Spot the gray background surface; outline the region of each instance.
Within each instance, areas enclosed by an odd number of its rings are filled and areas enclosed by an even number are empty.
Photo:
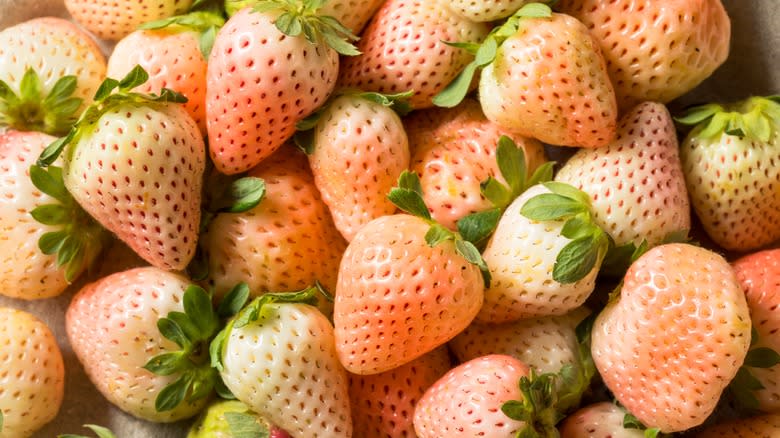
[[[673,110],[687,104],[716,100],[737,100],[749,95],[764,94],[780,94],[780,0],[723,0],[732,19],[733,27],[731,56],[725,65],[708,80],[693,92],[671,105]],[[119,438],[182,437],[186,435],[187,424],[156,425],[135,419],[110,405],[92,386],[75,357],[65,336],[64,313],[70,299],[78,288],[85,283],[83,279],[58,298],[36,302],[24,302],[0,297],[0,305],[28,310],[47,322],[58,338],[66,363],[66,389],[65,400],[57,418],[35,436],[40,437],[53,437],[60,433],[86,433],[80,426],[86,423],[101,424],[114,430]],[[0,29],[33,17],[49,15],[68,16],[60,0],[0,0]]]

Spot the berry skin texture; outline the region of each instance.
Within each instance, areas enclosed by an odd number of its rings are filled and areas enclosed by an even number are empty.
[[[3,426],[0,437],[23,438],[30,436],[55,418],[63,402],[65,373],[62,355],[53,333],[40,319],[26,312],[9,308],[0,308],[0,409],[3,415]]]
[[[758,334],[758,341],[753,348],[768,347],[775,351],[780,351],[780,338],[776,335],[780,327],[780,264],[780,249],[771,249],[744,256],[733,263],[734,270],[745,293],[754,327]],[[759,401],[759,409],[765,412],[780,412],[780,365],[769,368],[749,368],[750,372],[762,383],[765,389],[753,392]]]
[[[201,239],[209,261],[210,285],[214,287],[217,297],[221,297],[240,282],[246,282],[253,294],[298,290],[311,286],[317,280],[329,290],[334,292],[341,257],[346,247],[346,243],[335,227],[329,213],[314,184],[305,156],[288,145],[251,170],[249,175],[261,178],[266,182],[266,196],[257,207],[243,213],[222,213],[216,216],[209,226],[208,231]]]
[[[354,35],[359,35],[367,23],[379,8],[381,7],[385,0],[328,0],[321,8],[318,12],[318,15],[331,16],[335,18],[344,26],[352,31]]]
[[[304,304],[266,304],[261,311],[259,320],[240,328],[234,327],[230,330],[223,352],[224,369],[221,374],[226,385],[238,399],[248,405],[251,409],[286,431],[294,438],[348,438],[352,436],[352,424],[349,401],[347,374],[338,361],[334,347],[333,329],[327,318],[314,307]]]
[[[523,319],[503,324],[483,324],[474,322],[450,342],[449,346],[460,362],[465,362],[480,357],[492,354],[508,355],[521,361],[541,374],[548,373],[558,373],[566,365],[572,365],[575,369],[579,367],[578,343],[575,331],[576,327],[589,313],[583,306],[565,315]]]
[[[746,137],[738,137],[724,134],[713,140],[700,138],[701,128],[697,127],[682,142],[680,150],[681,161],[692,205],[706,232],[714,242],[728,250],[747,251],[760,248],[773,242],[780,238],[780,132],[776,128],[769,142],[753,141]]]
[[[644,438],[644,432],[637,429],[627,429],[623,427],[623,423],[626,411],[613,403],[604,402],[584,407],[568,416],[560,425],[560,438]]]
[[[658,428],[665,433],[687,430],[702,423],[713,412],[722,392],[734,377],[743,363],[749,347],[751,326],[749,312],[744,294],[730,265],[720,256],[708,250],[686,244],[668,244],[654,247],[633,263],[626,274],[620,295],[602,311],[593,325],[591,351],[595,364],[605,383],[620,403],[646,426]]]
[[[494,324],[515,321],[520,319],[553,315],[562,315],[582,305],[594,289],[599,263],[594,266],[593,270],[574,284],[561,284],[553,279],[553,270],[558,254],[571,240],[561,235],[563,222],[539,222],[528,219],[520,213],[522,206],[530,199],[540,194],[550,192],[543,185],[537,185],[530,188],[509,205],[503,214],[494,233],[483,252],[483,256],[490,270],[492,282],[485,292],[485,301],[476,319],[481,323]]]
[[[645,239],[651,247],[660,243],[671,233],[691,228],[689,200],[678,152],[678,146],[674,124],[668,110],[661,104],[648,102],[639,105],[624,115],[619,124],[615,141],[603,148],[580,150],[563,166],[555,177],[556,181],[567,183],[589,194],[596,224],[610,234],[618,246],[633,243],[638,245]]]
[[[472,22],[457,16],[449,10],[445,0],[387,0],[376,13],[363,32],[357,46],[362,55],[345,58],[342,62],[338,86],[390,94],[412,91],[416,92],[409,102],[416,109],[433,107],[432,98],[446,87],[473,58],[467,51],[445,45],[444,41],[480,43],[490,30],[485,24]]]
[[[106,399],[124,411],[136,417],[153,422],[172,422],[194,416],[203,409],[209,397],[190,403],[185,401],[171,411],[157,412],[155,408],[155,399],[160,391],[178,378],[178,374],[167,376],[156,375],[142,368],[152,357],[162,353],[178,351],[180,347],[162,336],[157,327],[157,320],[172,311],[183,312],[183,293],[191,283],[184,277],[152,267],[145,267],[114,274],[83,287],[74,297],[67,310],[66,317],[66,327],[68,338],[88,377]]]
[[[340,360],[347,370],[356,374],[376,374],[398,367],[444,344],[470,324],[482,304],[484,287],[480,270],[457,254],[452,241],[445,241],[431,248],[423,239],[430,226],[422,218],[401,214],[376,219],[361,229],[349,245],[341,261],[335,297],[334,316],[336,347]]]
[[[418,438],[435,438],[461,436],[476,436],[488,438],[512,438],[523,427],[524,423],[510,419],[499,409],[503,403],[510,400],[523,400],[517,382],[529,373],[528,367],[517,359],[501,355],[491,355],[478,358],[463,364],[451,370],[427,390],[415,408],[414,425]]]
[[[291,37],[282,34],[273,24],[277,17],[272,13],[255,13],[252,9],[246,8],[232,17],[218,33],[208,62],[206,108],[210,155],[219,171],[228,174],[235,174],[247,171],[269,156],[295,134],[295,123],[307,116],[326,101],[335,85],[339,69],[337,52],[323,45],[311,45],[303,36]]]
[[[64,4],[73,18],[85,28],[100,38],[113,41],[119,40],[137,29],[141,24],[181,14],[188,10],[194,0],[64,0]]]
[[[11,131],[0,135],[0,294],[15,298],[31,300],[54,297],[62,293],[68,286],[63,270],[56,267],[56,255],[44,255],[38,247],[38,240],[44,233],[57,231],[61,227],[40,224],[30,215],[31,211],[41,205],[57,203],[52,197],[40,192],[32,183],[29,176],[29,168],[35,161],[44,148],[57,138],[41,133]]]
[[[488,22],[497,20],[508,17],[518,10],[524,5],[533,1],[531,0],[483,0],[478,2],[471,0],[451,0],[449,6],[455,13],[467,19],[478,22]]]
[[[614,140],[618,114],[616,100],[599,47],[583,24],[568,15],[554,13],[551,18],[522,18],[518,31],[502,43],[494,61],[482,70],[479,83],[479,99],[486,117],[501,126],[524,136],[535,138],[547,144],[592,148],[605,146]]]
[[[64,19],[51,17],[33,19],[5,29],[0,34],[0,79],[10,86],[13,91],[18,93],[21,80],[27,68],[34,68],[42,82],[42,94],[47,95],[62,76],[73,75],[77,77],[77,87],[72,96],[84,99],[79,111],[83,110],[92,100],[95,93],[106,75],[106,61],[100,49],[91,36],[72,23]]]
[[[524,150],[529,175],[546,160],[543,147],[538,141],[511,133],[486,119],[477,101],[468,98],[456,107],[451,109],[436,108],[414,112],[404,120],[412,152],[411,169],[420,176],[424,199],[434,220],[455,231],[457,220],[469,214],[488,209],[494,206],[480,193],[480,184],[491,176],[504,183],[496,161],[496,149],[499,138],[505,134]]]
[[[115,234],[150,264],[166,270],[183,270],[195,254],[200,218],[201,188],[205,162],[205,146],[196,124],[180,105],[170,104],[148,107],[131,104],[122,104],[101,117],[89,134],[82,136],[65,158],[64,179],[65,185],[79,204],[107,229]]]
[[[315,183],[331,213],[336,226],[347,241],[351,240],[360,228],[375,218],[395,213],[396,207],[386,196],[395,185],[401,173],[409,167],[409,144],[402,122],[393,109],[357,96],[344,95],[333,100],[323,113],[314,133],[314,149],[309,159]]]
[[[691,90],[714,72],[728,58],[731,32],[731,22],[720,0],[681,0],[661,2],[650,0],[562,0],[559,5],[560,10],[581,20],[588,28],[602,50],[621,110],[626,110],[644,101],[667,103]]]
[[[780,415],[774,414],[741,419],[709,427],[695,434],[693,438],[772,438],[780,436]]]
[[[182,93],[188,100],[184,107],[196,123],[202,133],[206,133],[206,121],[205,104],[207,63],[200,51],[197,33],[188,31],[173,33],[164,30],[160,31],[138,30],[127,36],[117,43],[108,62],[107,75],[113,78],[122,78],[137,65],[141,65],[149,74],[149,79],[133,91],[158,94],[163,87]]]
[[[404,365],[382,373],[370,375],[360,375],[350,374],[350,395],[354,425],[355,436],[362,437],[389,438],[415,438],[413,420],[414,408],[427,389],[452,368],[446,347],[440,347]]]

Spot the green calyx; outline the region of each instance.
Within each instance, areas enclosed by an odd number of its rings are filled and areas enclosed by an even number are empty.
[[[730,394],[737,402],[738,407],[750,414],[757,414],[760,409],[760,404],[755,394],[755,392],[766,388],[755,376],[749,368],[770,369],[780,364],[780,354],[771,348],[765,347],[755,347],[759,340],[759,335],[754,325],[751,329],[751,335],[750,348],[741,367],[739,369],[735,377],[730,383],[728,387]]]
[[[218,436],[229,436],[235,438],[269,438],[271,430],[267,421],[250,410],[248,406],[238,400],[229,400],[227,401],[219,401],[209,406],[190,429],[187,438],[206,438]]]
[[[684,114],[674,119],[680,124],[692,126],[696,126],[696,135],[701,138],[706,139],[718,138],[724,134],[731,136],[747,138],[751,140],[767,143],[775,136],[780,125],[780,96],[772,96],[768,97],[753,97],[732,105],[709,104],[688,109]]]
[[[528,175],[528,168],[524,150],[516,145],[512,139],[506,136],[500,136],[496,152],[497,165],[506,185],[491,176],[480,184],[481,194],[492,203],[495,207],[484,211],[473,213],[458,220],[457,224],[458,230],[465,240],[472,242],[478,248],[482,249],[494,231],[504,211],[509,204],[529,188],[535,185],[552,180],[554,162],[547,162],[538,167],[532,175]]]
[[[208,59],[218,31],[224,25],[225,20],[220,14],[206,11],[195,11],[187,14],[171,17],[142,24],[138,29],[151,30],[165,30],[171,32],[194,31],[199,35],[199,46],[204,59]]]
[[[599,263],[604,259],[611,244],[611,240],[607,233],[596,224],[592,213],[589,195],[567,184],[558,182],[548,182],[543,185],[551,192],[538,195],[527,201],[521,208],[521,213],[524,217],[536,221],[565,221],[561,235],[571,240],[561,251],[558,255],[553,270],[553,279],[562,284],[571,284],[583,279]]]
[[[525,423],[524,427],[518,431],[516,437],[521,438],[555,438],[560,437],[555,425],[565,416],[558,408],[560,392],[566,390],[560,380],[564,378],[564,373],[571,373],[571,365],[567,365],[558,373],[547,373],[539,375],[532,368],[529,376],[522,376],[519,382],[519,387],[523,400],[510,400],[501,405],[501,410],[508,418]]]
[[[35,131],[42,132],[52,135],[61,135],[67,132],[77,120],[76,112],[82,105],[83,99],[72,96],[77,87],[77,78],[73,76],[64,76],[56,82],[49,93],[44,96],[42,80],[33,69],[29,68],[25,73],[19,85],[20,91],[17,95],[6,82],[0,80],[0,127],[6,126],[21,131]]]
[[[230,333],[234,328],[241,328],[259,320],[266,305],[276,303],[298,303],[316,305],[319,295],[329,296],[317,282],[315,285],[299,291],[291,292],[266,293],[256,298],[247,305],[243,306],[249,296],[249,287],[239,285],[228,294],[218,308],[218,313],[225,316],[236,313],[236,316],[214,338],[209,347],[211,366],[221,372],[224,368],[222,359],[227,340]]]
[[[38,166],[45,167],[51,165],[60,155],[67,145],[77,144],[83,134],[90,131],[103,115],[120,105],[131,103],[146,105],[162,103],[187,103],[187,98],[179,93],[166,88],[161,89],[160,95],[131,92],[132,89],[148,81],[148,74],[141,66],[137,65],[121,80],[107,78],[98,89],[94,97],[94,101],[81,115],[77,121],[71,128],[67,135],[50,144],[42,153],[37,162]]]
[[[99,438],[117,438],[113,432],[107,428],[98,425],[90,424],[85,424],[84,427],[89,429]],[[59,438],[90,438],[83,435],[71,434],[63,434],[56,436]]]
[[[293,37],[304,36],[307,41],[313,44],[319,44],[323,43],[332,48],[341,55],[352,56],[361,54],[352,43],[360,39],[344,26],[335,18],[331,16],[319,15],[318,12],[326,0],[261,0],[254,3],[254,11],[260,13],[276,11],[280,13],[274,23],[278,30],[288,36]]]
[[[647,428],[640,420],[630,413],[626,413],[623,420],[623,425],[624,429],[634,429],[639,430],[644,432],[644,438],[659,438],[667,435],[661,433],[660,428]]]
[[[325,112],[338,97],[350,96],[359,99],[363,99],[368,101],[394,110],[399,116],[403,116],[411,112],[412,108],[408,100],[413,96],[414,92],[410,91],[394,94],[384,94],[376,92],[367,92],[351,89],[344,89],[331,95],[327,102],[310,115],[296,123],[296,132],[293,138],[295,144],[307,155],[311,155],[316,147],[315,142],[315,129]]]
[[[221,382],[217,373],[210,365],[208,350],[209,344],[222,326],[218,314],[213,308],[211,295],[199,286],[191,285],[186,290],[183,297],[184,312],[173,311],[158,320],[157,325],[159,331],[164,337],[179,346],[180,350],[160,354],[151,358],[143,367],[154,374],[163,376],[180,375],[176,380],[161,390],[155,401],[155,409],[160,412],[174,409],[184,401],[192,402],[208,396]]]
[[[103,228],[87,213],[80,206],[64,187],[62,168],[55,166],[50,166],[45,169],[34,164],[29,170],[30,177],[33,184],[40,191],[54,198],[58,202],[39,206],[30,212],[31,216],[41,224],[59,227],[57,231],[46,232],[39,238],[38,245],[42,253],[49,255],[56,255],[58,268],[64,268],[65,278],[69,283],[74,280],[92,264],[101,251],[109,236],[108,232]]]
[[[477,71],[492,63],[496,58],[499,48],[505,41],[519,30],[522,20],[530,18],[552,18],[552,10],[548,4],[542,3],[528,3],[522,7],[510,17],[501,25],[493,29],[481,44],[471,43],[447,42],[448,45],[463,49],[473,53],[475,57],[447,87],[433,98],[434,105],[448,108],[457,106],[464,98],[469,91],[473,78]]]
[[[460,233],[451,231],[433,219],[424,201],[421,184],[417,173],[405,171],[399,176],[398,186],[392,189],[388,195],[388,199],[401,210],[426,221],[430,226],[425,236],[426,243],[432,247],[446,241],[454,241],[456,253],[463,257],[471,264],[477,266],[480,270],[486,287],[489,286],[491,277],[488,267],[480,252],[473,242],[465,239]]]

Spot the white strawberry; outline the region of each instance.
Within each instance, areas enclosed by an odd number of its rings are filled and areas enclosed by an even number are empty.
[[[63,359],[55,337],[49,328],[40,320],[31,314],[11,308],[0,308],[0,426],[0,438],[23,438],[29,436],[55,418],[63,401],[65,373]]]
[[[624,427],[624,422],[627,412],[622,408],[615,404],[607,402],[603,402],[584,407],[570,415],[560,426],[560,438],[642,438],[646,436],[642,430]]]
[[[266,294],[256,299],[240,312],[217,337],[211,345],[212,362],[220,371],[224,383],[236,397],[257,413],[267,418],[295,438],[352,437],[352,424],[347,375],[336,354],[333,326],[316,307],[291,301],[312,300],[315,289],[311,288],[297,293]]]

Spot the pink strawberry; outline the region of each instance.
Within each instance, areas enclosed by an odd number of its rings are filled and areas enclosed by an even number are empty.
[[[600,147],[608,144],[614,139],[618,113],[615,97],[599,47],[584,25],[571,16],[551,12],[547,6],[533,2],[522,8],[483,44],[483,53],[464,77],[453,83],[445,94],[437,98],[437,105],[450,106],[460,101],[464,87],[476,67],[484,67],[479,81],[479,97],[482,108],[488,118],[503,127],[525,136],[536,138],[543,142],[563,146]]]
[[[528,367],[518,360],[508,356],[498,355],[491,355],[475,359],[452,369],[427,390],[416,406],[414,414],[414,427],[419,438],[436,438],[455,436],[512,437],[525,427],[524,423],[510,419],[501,410],[502,405],[508,401],[522,399],[522,394],[518,385],[520,378],[528,375],[529,371]]]
[[[523,6],[528,3],[532,2],[532,0],[486,0],[478,2],[470,0],[452,0],[449,5],[452,10],[459,15],[470,20],[478,22],[489,22],[499,20],[512,15]]]
[[[644,101],[667,103],[691,90],[708,77],[727,59],[730,44],[731,22],[720,0],[683,0],[670,3],[647,0],[614,0],[610,1],[594,0],[563,0],[559,6],[560,10],[581,20],[588,28],[600,47],[605,59],[610,78],[614,86],[620,108],[626,110]]]
[[[0,135],[0,226],[0,294],[27,300],[47,298],[58,295],[89,266],[99,253],[106,236],[102,230],[72,199],[63,186],[61,169],[52,167],[49,172],[36,168],[31,168],[40,154],[55,138],[42,133],[10,131]],[[69,259],[59,259],[55,253],[63,247],[68,251],[76,250]]]
[[[158,330],[158,320],[171,312],[191,314],[191,300],[186,296],[190,282],[183,277],[150,266],[117,273],[85,286],[74,297],[66,313],[66,327],[69,341],[91,381],[110,402],[134,416],[154,422],[172,422],[195,415],[205,406],[210,387],[201,385],[200,398],[184,399],[181,403],[163,410],[156,398],[169,385],[184,385],[184,394],[191,394],[192,376],[182,380],[186,373],[174,372],[164,375],[157,375],[148,370],[150,362],[156,355],[178,351],[176,345]],[[191,323],[175,323],[178,330],[186,334],[190,332]],[[206,318],[199,318],[198,323],[206,323]],[[199,344],[191,341],[191,349]],[[206,298],[209,308],[212,303]],[[186,353],[187,360],[192,360]]]
[[[65,5],[69,13],[79,24],[102,39],[117,41],[134,31],[141,24],[180,14],[186,11],[192,4],[194,0],[115,0],[110,2],[103,0],[65,0]]]
[[[670,233],[690,229],[690,208],[679,156],[675,127],[667,109],[662,104],[652,103],[640,104],[622,117],[618,127],[617,138],[606,147],[579,150],[556,175],[555,180],[570,184],[590,195],[592,208],[596,223],[610,234],[618,246],[632,243],[639,245],[644,239],[651,246],[661,243]]]
[[[780,436],[780,414],[772,414],[748,418],[744,418],[712,426],[702,430],[693,435],[696,438],[772,438]]]
[[[303,145],[307,151],[315,183],[331,213],[336,226],[347,241],[351,240],[361,227],[372,220],[381,216],[392,214],[397,210],[394,204],[387,198],[387,194],[394,185],[401,173],[409,168],[409,145],[401,120],[391,107],[395,106],[393,99],[401,96],[388,97],[374,93],[353,94],[347,93],[335,99],[319,114],[308,145]]]
[[[0,418],[2,422],[1,434],[5,437],[28,437],[55,418],[63,402],[65,372],[63,358],[56,340],[49,327],[35,316],[19,310],[2,307],[0,311]]]
[[[125,37],[117,43],[108,63],[108,77],[123,77],[138,64],[150,73],[150,79],[135,90],[142,93],[158,93],[163,88],[169,88],[186,96],[188,100],[184,107],[203,133],[206,131],[206,112],[205,107],[207,62],[199,49],[198,34],[191,31],[172,32],[165,30],[138,30]]]
[[[206,107],[210,154],[218,170],[228,174],[236,174],[251,169],[293,136],[296,123],[306,117],[324,103],[334,88],[338,70],[338,53],[355,54],[354,48],[342,38],[350,38],[349,31],[317,15],[317,7],[322,3],[311,0],[296,0],[292,2],[270,0],[242,10],[231,18],[218,34],[208,62]],[[305,36],[300,33],[304,22],[310,31]]]
[[[447,2],[440,0],[429,1],[413,0],[388,0],[382,5],[364,31],[358,44],[361,55],[343,60],[339,80],[340,86],[390,94],[412,91],[416,94],[409,101],[416,110],[433,106],[431,99],[445,87],[473,57],[466,52],[448,45],[444,42],[460,42],[479,43],[487,34],[489,29],[485,24],[472,22],[457,16],[447,6]]]
[[[460,361],[465,362],[483,356],[494,354],[508,355],[517,359],[541,373],[558,373],[566,364],[576,368],[580,368],[579,347],[575,328],[590,312],[581,306],[566,315],[524,319],[504,324],[485,324],[474,322],[449,343],[451,349]]]
[[[319,13],[324,16],[330,16],[336,19],[344,26],[349,29],[355,34],[359,34],[365,25],[385,0],[329,0],[324,3]],[[259,3],[259,0],[225,0],[225,7],[227,12],[230,17],[244,8]]]
[[[9,125],[19,130],[34,130],[56,135],[65,134],[76,120],[79,112],[89,104],[106,74],[106,61],[100,49],[89,35],[70,22],[59,18],[48,17],[34,19],[7,28],[0,33],[0,126]]]
[[[756,97],[726,107],[715,104],[690,109],[679,121],[685,124],[696,125],[681,144],[680,153],[684,173],[693,208],[701,221],[703,228],[715,243],[729,250],[744,251],[760,248],[780,239],[780,166],[775,165],[780,159],[780,99],[773,97],[767,98]]]
[[[600,375],[617,400],[645,425],[666,433],[686,430],[702,423],[712,412],[722,392],[743,364],[749,347],[751,326],[748,306],[733,269],[722,257],[705,249],[686,244],[666,244],[651,249],[632,264],[627,273],[619,296],[605,308],[595,321],[592,333],[592,355]]]
[[[780,325],[780,314],[778,307],[780,303],[780,249],[772,249],[755,253],[741,258],[734,262],[733,266],[740,284],[744,290],[755,332],[758,336],[745,362],[749,362],[754,349],[770,349],[776,352],[780,351],[780,340],[777,335]],[[765,412],[780,412],[780,366],[776,365],[767,368],[751,367],[749,370],[765,388],[754,392],[758,402],[757,408]]]
[[[359,437],[394,438],[415,437],[413,418],[415,406],[427,389],[451,369],[451,363],[446,347],[440,347],[404,365],[382,373],[370,375],[360,375],[350,374],[350,395],[355,435]]]
[[[469,325],[481,306],[484,287],[480,269],[487,269],[477,250],[471,243],[433,221],[423,201],[419,181],[414,174],[404,172],[399,179],[399,187],[390,192],[390,196],[394,203],[408,213],[381,217],[370,222],[357,233],[347,248],[341,262],[335,296],[334,321],[337,352],[340,360],[347,370],[355,374],[376,374],[401,366],[444,344]]]
[[[528,172],[534,172],[545,160],[545,154],[541,144],[535,140],[513,134],[486,119],[476,100],[468,99],[454,109],[432,109],[414,112],[404,120],[412,151],[411,170],[420,175],[424,196],[433,218],[448,228],[455,229],[457,220],[469,214],[488,209],[494,205],[480,192],[480,183],[491,177],[502,180],[496,158],[496,151],[499,139],[503,135],[509,136],[524,152]]]
[[[297,293],[266,294],[256,299],[241,311],[216,338],[210,347],[212,362],[219,370],[227,388],[253,411],[265,417],[294,437],[338,437],[351,438],[353,429],[350,410],[347,376],[336,355],[333,327],[326,317],[313,306],[294,301],[310,300],[315,288],[311,288]]]
[[[209,262],[210,282],[218,296],[222,296],[239,282],[246,282],[253,293],[302,289],[318,281],[331,291],[335,290],[339,263],[346,244],[336,228],[316,188],[304,155],[288,144],[251,171],[250,176],[262,178],[266,185],[266,196],[257,207],[243,213],[221,213],[214,218],[201,241]]]
[[[120,81],[108,79],[86,114],[68,135],[46,149],[39,160],[40,164],[50,164],[67,145],[63,180],[68,190],[82,207],[107,229],[115,234],[150,264],[164,269],[181,270],[186,266],[195,253],[200,216],[201,187],[205,163],[205,145],[196,124],[183,108],[175,103],[186,101],[182,96],[165,89],[160,96],[147,96],[129,91],[147,80],[146,72],[139,66]]]
[[[624,428],[624,419],[627,413],[624,409],[612,403],[604,402],[584,407],[571,415],[560,425],[560,438],[645,438],[643,430]]]

